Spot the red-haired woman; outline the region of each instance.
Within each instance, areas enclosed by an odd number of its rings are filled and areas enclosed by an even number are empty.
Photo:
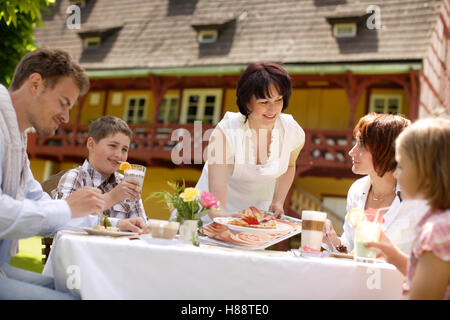
[[[402,116],[398,115],[370,113],[360,119],[353,132],[356,143],[349,153],[352,160],[352,169],[353,173],[366,176],[352,183],[347,195],[347,212],[354,208],[365,210],[371,208],[377,209],[386,207],[390,207],[388,211],[384,213],[384,222],[381,228],[399,248],[409,254],[414,234],[413,233],[415,224],[426,210],[426,204],[422,201],[402,201],[400,189],[393,174],[396,167],[395,154],[395,140],[405,127],[410,126],[410,121]],[[348,252],[352,251],[354,247],[354,228],[349,222],[347,213],[344,221],[344,233],[338,238],[330,221],[326,221],[324,228],[324,243],[329,246],[328,236],[336,248],[340,249],[340,246],[345,246]]]

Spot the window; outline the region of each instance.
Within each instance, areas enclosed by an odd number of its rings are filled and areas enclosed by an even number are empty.
[[[96,48],[100,46],[101,38],[99,37],[87,37],[83,39],[83,44],[84,48]]]
[[[99,106],[100,104],[101,96],[99,92],[91,92],[89,95],[89,105],[92,106]]]
[[[178,118],[178,114],[179,96],[177,95],[165,95],[161,103],[158,115],[158,123],[163,123],[167,124],[174,123],[176,122]]]
[[[147,108],[148,96],[143,95],[141,96],[129,96],[127,99],[124,118],[126,122],[131,123],[141,123],[147,120]]]
[[[333,35],[337,38],[342,38],[355,37],[357,28],[356,23],[337,23],[333,25]]]
[[[113,92],[111,98],[111,105],[114,106],[121,106],[122,104],[123,95],[122,92]]]
[[[401,108],[402,104],[402,95],[378,94],[371,95],[369,112],[385,113],[392,114],[398,114],[402,112]]]
[[[215,124],[219,121],[222,99],[222,89],[186,89],[183,94],[183,101],[180,119],[180,123],[192,123],[195,121],[204,121],[202,123]]]
[[[201,43],[211,43],[216,42],[218,35],[218,31],[216,30],[202,30],[198,32],[198,42]]]

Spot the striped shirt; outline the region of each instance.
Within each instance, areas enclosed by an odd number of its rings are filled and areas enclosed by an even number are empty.
[[[85,160],[82,166],[80,166],[65,173],[60,180],[57,188],[52,194],[54,199],[65,199],[75,191],[86,186],[93,187],[100,189],[103,194],[109,192],[119,184],[123,179],[123,175],[116,172],[106,179],[96,170],[91,166],[88,160]],[[143,206],[142,199],[136,201],[132,201],[127,199],[102,212],[110,217],[121,219],[136,217],[142,217],[145,221],[147,220],[145,211]]]
[[[412,247],[411,255],[408,262],[407,275],[407,280],[404,284],[403,288],[404,295],[409,291],[420,257],[425,251],[430,251],[438,258],[446,262],[450,261],[450,210],[435,212],[429,210],[418,223],[416,227],[416,236],[413,242]],[[449,279],[443,299],[448,300],[450,299],[450,281]]]

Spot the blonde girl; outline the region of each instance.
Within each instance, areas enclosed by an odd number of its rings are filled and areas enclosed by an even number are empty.
[[[428,201],[430,209],[419,222],[416,227],[416,234],[409,257],[392,244],[388,237],[383,232],[379,243],[365,243],[366,247],[371,247],[380,249],[388,262],[394,264],[397,268],[406,278],[403,288],[409,299],[450,299],[450,119],[424,119],[416,122],[401,133],[396,141],[396,155],[397,167],[395,171],[395,176],[402,190],[402,194],[405,199],[424,199]]]

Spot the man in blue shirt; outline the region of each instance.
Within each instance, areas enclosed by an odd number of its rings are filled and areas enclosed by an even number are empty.
[[[79,95],[83,95],[89,90],[89,81],[83,69],[64,51],[41,48],[25,55],[17,67],[9,91],[0,84],[0,241],[0,299],[65,299],[73,297],[54,290],[53,278],[15,268],[9,265],[10,257],[16,255],[18,248],[17,243],[18,239],[49,233],[66,224],[70,219],[98,213],[103,211],[105,203],[102,193],[99,189],[88,187],[78,190],[64,200],[52,200],[42,189],[39,182],[33,178],[26,152],[26,129],[33,127],[40,135],[52,136],[60,124],[69,122],[69,112]]]

